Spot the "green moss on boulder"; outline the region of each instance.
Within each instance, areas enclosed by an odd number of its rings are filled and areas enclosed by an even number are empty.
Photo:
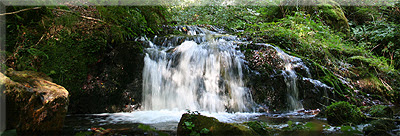
[[[267,136],[265,135],[270,135],[271,130],[272,131],[276,131],[276,130],[271,128],[267,126],[262,122],[256,121],[252,121],[248,122],[243,123],[248,126],[252,129],[257,133],[260,135]]]
[[[183,114],[178,125],[177,134],[178,135],[195,135],[199,134],[204,135],[255,135],[258,134],[248,127],[240,124],[233,124],[220,122],[215,118],[211,117],[207,117],[199,114],[192,114],[186,113],[184,114]]]
[[[382,105],[373,105],[369,110],[368,114],[373,117],[382,117],[393,118],[393,111],[390,107]]]
[[[332,0],[330,0],[325,3],[323,3],[319,6],[318,7],[324,20],[327,24],[335,29],[345,33],[349,33],[350,32],[349,27],[350,29],[348,21],[343,11],[339,5],[339,4]]]
[[[369,126],[365,127],[363,130],[365,135],[372,136],[378,135],[383,136],[390,136],[392,135],[387,132],[395,128],[394,122],[393,121],[385,120],[375,120],[371,121]]]
[[[333,103],[331,105],[326,108],[326,117],[329,124],[337,126],[337,125],[350,124],[359,124],[364,120],[364,116],[358,107],[356,107],[356,106],[344,101],[341,101]]]

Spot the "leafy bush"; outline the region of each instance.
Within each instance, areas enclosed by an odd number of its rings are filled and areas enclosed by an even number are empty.
[[[204,6],[186,7],[178,6],[176,7],[172,7],[170,8],[172,16],[171,15],[171,20],[177,21],[179,25],[185,24],[194,25],[204,24],[213,25],[226,28],[227,31],[236,30],[241,30],[245,29],[248,24],[255,24],[263,19],[258,17],[261,15],[257,11],[262,7],[256,6]]]
[[[7,66],[19,70],[30,70],[43,72],[53,78],[55,83],[62,85],[70,92],[72,107],[80,107],[74,105],[79,97],[85,94],[101,94],[113,97],[116,92],[93,92],[83,93],[82,87],[87,79],[91,66],[101,61],[104,56],[114,48],[132,38],[149,34],[157,34],[158,30],[158,25],[165,22],[165,9],[160,6],[60,6],[51,6],[38,8],[9,6],[6,12],[11,12],[23,9],[32,9],[17,14],[7,15]],[[104,103],[110,104],[102,99]],[[116,93],[123,93],[121,91]]]
[[[398,43],[400,43],[400,35],[399,26],[396,24],[388,22],[382,20],[380,21],[374,21],[370,23],[352,28],[353,34],[352,38],[358,46],[362,47],[371,51],[375,54],[387,58],[391,67],[398,69],[400,68],[399,59],[400,61],[400,46],[397,46]]]

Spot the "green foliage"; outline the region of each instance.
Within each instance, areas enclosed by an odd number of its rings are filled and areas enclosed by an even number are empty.
[[[245,29],[247,24],[253,24],[261,20],[260,15],[261,14],[256,11],[262,7],[256,6],[205,6],[185,7],[178,6],[170,8],[172,16],[171,15],[171,20],[178,22],[178,25],[186,24],[192,25],[207,24],[227,28],[228,31],[233,30],[241,30]]]
[[[184,122],[185,126],[188,130],[194,130],[192,129],[196,126],[191,122]]]
[[[339,125],[346,124],[355,125],[359,124],[363,121],[365,117],[364,116],[361,112],[359,108],[357,107],[356,106],[344,101],[341,101],[333,103],[327,107],[326,108],[326,115],[328,123],[334,125]]]
[[[50,11],[45,7],[41,7],[40,9],[34,10],[30,10],[16,14],[7,16],[6,29],[7,27],[6,36],[6,48],[7,60],[6,64],[10,67],[19,70],[31,70],[36,71],[40,62],[40,58],[48,57],[43,51],[36,49],[38,48],[38,44],[41,38],[42,34],[44,30],[43,25],[39,25],[39,21],[43,18],[50,15]],[[33,8],[34,7],[20,6],[8,6],[6,9],[7,12],[15,11],[25,9]]]
[[[341,42],[342,40],[341,35],[337,35],[326,26],[323,25],[321,21],[317,20],[313,20],[310,15],[303,12],[296,12],[294,16],[288,16],[285,18],[279,20],[279,22],[274,22],[249,25],[250,26],[246,31],[250,32],[254,37],[258,37],[260,35],[267,35],[262,38],[256,40],[256,42],[263,42],[272,43],[288,51],[291,51],[299,55],[311,58],[321,58],[316,60],[320,62],[328,62],[324,59],[334,59],[330,61],[335,61],[335,58],[330,56],[335,55],[340,55],[338,54],[333,54],[329,52],[328,48],[334,48],[343,51],[342,45],[346,48],[351,48]]]
[[[7,43],[6,47],[7,51],[7,66],[19,70],[30,70],[43,72],[53,78],[55,83],[63,86],[69,91],[71,96],[70,100],[74,102],[83,94],[81,87],[85,82],[91,66],[99,62],[103,56],[117,46],[129,39],[139,36],[150,34],[157,34],[159,29],[158,25],[165,22],[165,9],[160,6],[49,6],[34,10],[30,10],[11,15],[7,15]],[[7,12],[15,11],[33,7],[26,7],[8,6]],[[114,92],[91,92],[92,94],[109,93]]]
[[[380,18],[380,17],[382,13],[378,10],[379,7],[371,6],[347,6],[343,7],[343,8],[345,12],[344,12],[346,16],[350,23],[350,24],[357,25],[362,25],[369,22],[374,20]]]
[[[390,107],[382,105],[373,105],[369,110],[368,114],[373,117],[385,117],[392,118],[393,116],[393,111]]]
[[[292,131],[293,129],[293,122],[292,121],[288,121],[287,123],[288,125],[287,129],[288,127],[288,130]]]
[[[158,6],[97,6],[96,8],[99,12],[102,19],[109,25],[110,29],[106,34],[111,38],[108,40],[113,40],[121,42],[125,40],[125,38],[129,37],[134,38],[132,37],[142,36],[148,34],[156,34],[159,29],[158,24],[167,22],[164,16],[164,12],[165,8]]]
[[[61,31],[58,40],[54,39],[48,40],[46,46],[42,46],[41,50],[45,52],[49,57],[41,60],[42,65],[40,69],[43,72],[49,75],[53,78],[55,82],[63,86],[73,94],[80,91],[80,87],[79,85],[84,83],[86,79],[86,75],[88,72],[88,65],[96,62],[98,54],[105,50],[106,44],[102,38],[98,39],[95,37],[89,39],[85,39],[79,40],[82,36],[75,34],[68,34],[67,32]]]
[[[391,67],[398,69],[400,68],[400,64],[398,64],[400,56],[400,47],[396,45],[400,42],[400,33],[399,26],[393,23],[389,23],[385,21],[374,21],[363,25],[357,26],[352,28],[353,34],[353,39],[357,44],[359,46],[372,51],[374,54],[385,57],[389,63]]]
[[[183,128],[188,130],[189,131],[191,136],[198,136],[202,135],[207,134],[211,131],[209,129],[205,128],[204,128],[200,130],[200,129],[195,127],[195,124],[190,120],[192,120],[197,117],[193,116],[194,115],[199,115],[201,114],[197,111],[193,111],[187,110],[189,117],[187,117],[187,121],[183,122]]]

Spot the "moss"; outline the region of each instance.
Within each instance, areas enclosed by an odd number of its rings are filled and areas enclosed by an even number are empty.
[[[369,109],[368,114],[373,117],[385,117],[392,118],[393,116],[393,111],[390,107],[382,105],[374,105]]]
[[[313,61],[312,62],[313,68],[315,72],[314,76],[315,75],[316,76],[315,78],[328,85],[329,86],[333,87],[336,93],[338,93],[342,98],[346,95],[352,94],[348,91],[350,90],[349,87],[345,86],[332,72],[324,67]]]
[[[367,135],[391,135],[387,132],[395,128],[394,122],[393,121],[383,120],[374,120],[370,122],[371,125],[364,128],[363,130],[366,136]]]
[[[344,101],[340,101],[338,102],[332,103],[331,105],[326,108],[326,115],[328,123],[332,125],[339,125],[348,124],[352,124],[354,125],[359,124],[363,121],[365,117],[364,116],[358,107],[356,107],[356,106]]]
[[[256,133],[252,130],[245,126],[238,124],[232,124],[219,122],[216,118],[203,116],[204,115],[190,113],[186,113],[184,114],[183,114],[179,123],[178,124],[178,129],[177,131],[178,135],[189,135],[200,134],[204,128],[208,130],[207,135],[255,135]]]
[[[349,58],[348,57],[349,62],[355,65],[356,66],[366,67],[370,69],[371,69],[375,67],[379,69],[380,71],[387,72],[394,72],[395,70],[389,65],[385,59],[381,57],[382,58],[373,57],[357,56],[353,56]]]
[[[248,122],[243,123],[248,126],[253,130],[260,135],[269,135],[271,130],[272,131],[273,131],[270,127],[269,129],[266,125],[265,126],[263,122],[255,121],[252,121]]]
[[[348,21],[341,7],[338,3],[333,0],[318,0],[315,2],[319,3],[317,7],[314,8],[308,8],[308,12],[311,13],[313,13],[314,12],[309,9],[313,9],[315,13],[316,12],[319,12],[319,16],[322,17],[323,21],[328,25],[332,27],[336,30],[343,33],[347,34],[351,31],[349,31],[349,26]]]
[[[340,31],[345,33],[349,33],[349,25],[347,19],[342,10],[338,5],[325,4],[319,7],[322,13],[322,17],[324,17],[327,24]]]

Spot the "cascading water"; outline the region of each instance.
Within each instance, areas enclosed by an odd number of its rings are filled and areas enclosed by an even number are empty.
[[[310,77],[311,77],[311,75],[307,66],[303,63],[301,59],[293,56],[289,55],[280,49],[268,44],[258,43],[254,45],[260,46],[269,47],[273,48],[274,51],[276,51],[276,56],[279,57],[274,59],[279,60],[283,61],[282,62],[275,65],[279,65],[277,70],[281,70],[282,71],[281,75],[284,77],[284,81],[286,85],[286,102],[287,102],[286,106],[286,110],[289,111],[293,111],[302,110],[303,108],[302,102],[300,101],[299,90],[297,84],[298,80],[302,80],[303,79],[298,79],[297,72],[294,70],[297,68],[301,68],[305,71],[306,75],[303,76]]]
[[[285,53],[281,50],[277,48],[274,48],[279,52],[278,55],[283,61],[284,59],[284,68],[285,72],[282,74],[285,74],[285,80],[287,87],[288,110],[293,111],[303,109],[303,106],[299,100],[299,93],[296,82],[297,82],[298,78],[297,80],[296,70],[295,72],[294,68],[299,65],[304,65],[301,61],[301,59],[289,55]],[[309,72],[307,68],[307,72],[309,75]]]
[[[250,89],[246,87],[251,83],[244,80],[245,75],[252,76],[252,68],[248,68],[249,64],[256,63],[247,61],[245,66],[244,55],[237,48],[237,43],[250,43],[248,42],[238,42],[236,37],[217,33],[197,27],[178,26],[180,30],[186,30],[187,35],[159,37],[155,37],[151,42],[144,37],[136,39],[137,42],[148,43],[148,47],[143,51],[147,54],[144,56],[142,104],[141,109],[132,112],[112,113],[97,114],[92,117],[84,117],[90,119],[90,122],[101,125],[119,126],[114,124],[124,124],[139,123],[148,124],[160,130],[176,131],[178,123],[185,110],[198,111],[203,115],[216,118],[222,122],[241,122],[253,120],[260,120],[260,116],[267,116],[270,114],[260,113],[254,113],[256,105],[253,101]],[[271,82],[265,82],[265,86],[272,86],[272,84],[277,83],[276,87],[283,87],[278,89],[263,87],[263,85],[256,84],[269,92],[280,91],[279,93],[266,93],[254,92],[254,94],[269,95],[265,100],[273,99],[271,105],[278,105],[283,107],[289,111],[295,111],[303,108],[300,100],[298,85],[299,81],[305,81],[310,84],[315,86],[313,92],[318,88],[333,89],[319,81],[312,79],[307,67],[303,63],[300,58],[294,57],[287,54],[278,48],[267,44],[253,44],[259,46],[271,47],[276,49],[268,53],[272,55],[270,62],[275,66],[273,73],[265,78],[284,77],[282,78],[275,78],[280,81],[270,80]],[[284,118],[291,117],[301,113],[297,112],[277,115],[273,113],[271,117]],[[299,67],[307,71],[297,76]],[[274,96],[279,99],[284,99],[287,101],[280,101],[276,102]],[[255,55],[260,58],[257,54],[267,55],[256,52]],[[327,96],[326,89],[324,96]],[[314,97],[313,93],[309,96]],[[246,79],[252,79],[247,76]],[[260,80],[261,83],[266,80]],[[85,128],[80,126],[79,129]],[[272,57],[276,55],[280,57]],[[283,88],[285,84],[287,88]],[[260,62],[265,60],[260,59]]]
[[[251,111],[253,106],[251,95],[243,80],[243,59],[244,55],[239,51],[235,49],[236,47],[232,41],[227,41],[223,39],[214,39],[219,36],[209,31],[201,29],[201,33],[206,31],[207,35],[194,31],[188,31],[188,34],[201,36],[197,42],[188,40],[178,46],[171,44],[166,44],[169,46],[158,46],[150,43],[150,48],[146,49],[145,63],[143,73],[143,106],[144,110],[195,110],[213,112],[224,112],[228,111],[239,112]]]

